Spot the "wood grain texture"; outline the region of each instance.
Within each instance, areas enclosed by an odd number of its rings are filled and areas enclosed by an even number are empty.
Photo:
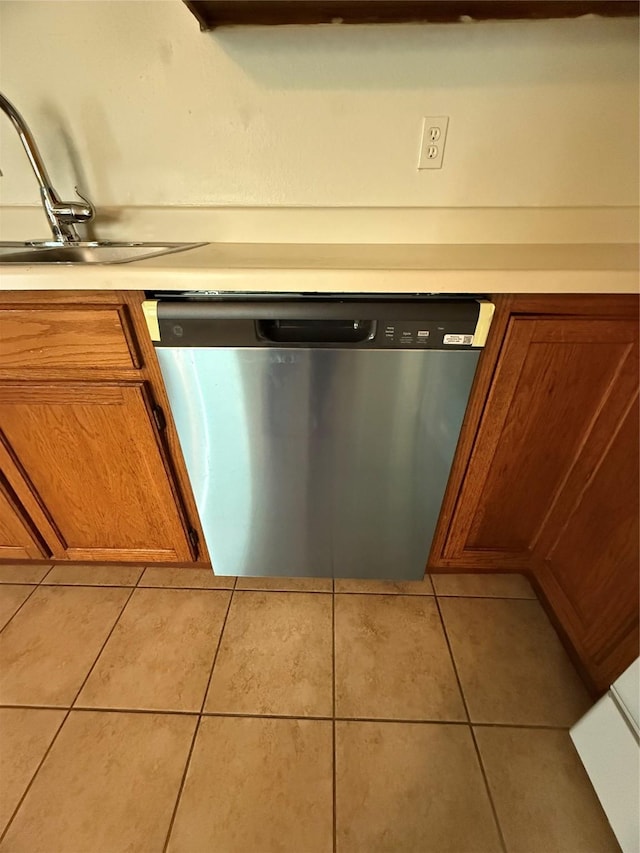
[[[535,19],[577,17],[586,14],[597,14],[607,16],[638,16],[638,4],[629,0],[184,0],[185,4],[196,17],[203,31],[225,25],[260,25],[329,23],[336,20],[346,23],[391,23],[408,22],[455,23],[467,17],[477,20],[494,19]]]
[[[39,368],[68,370],[80,366],[91,365],[92,369],[128,368],[141,366],[128,326],[126,311],[123,305],[105,306],[16,306],[0,307],[0,369],[34,370]]]
[[[463,484],[458,495],[454,520],[449,531],[443,555],[452,560],[462,556],[486,567],[525,568],[548,511],[572,466],[628,358],[638,324],[632,320],[563,318],[545,320],[518,316],[512,318]]]
[[[507,337],[505,356],[488,402],[494,417],[485,421],[478,437],[478,453],[472,458],[469,479],[462,492],[457,535],[464,538],[464,548],[485,551],[498,550],[525,556],[533,545],[549,504],[574,461],[597,413],[606,402],[610,388],[627,356],[629,339],[633,332],[633,323],[614,320],[550,320],[514,319]],[[477,480],[480,466],[487,472],[478,491]]]
[[[639,299],[638,295],[606,294],[517,294],[512,297],[512,314],[519,315],[587,317],[616,317],[630,319],[637,319],[639,310]]]
[[[616,677],[638,656],[638,601],[640,595],[638,565],[639,518],[640,510],[638,495],[638,437],[639,431],[637,390],[631,397],[621,381],[615,393],[619,400],[610,401],[610,408],[625,407],[624,413],[617,421],[607,410],[593,430],[582,455],[589,458],[588,464],[573,472],[547,522],[536,551],[535,571],[542,590],[554,608],[569,639],[579,651],[594,685],[599,692],[604,692]]]
[[[166,460],[152,416],[148,390],[142,381],[125,383],[52,381],[48,384],[0,381],[0,438],[15,465],[12,486],[32,517],[45,513],[56,536],[49,542],[46,529],[42,531],[55,557],[82,560],[192,560],[192,554],[184,524],[179,516]],[[36,504],[34,514],[29,506]]]
[[[41,559],[48,556],[48,552],[39,539],[38,535],[29,519],[27,518],[3,475],[0,472],[0,559]]]

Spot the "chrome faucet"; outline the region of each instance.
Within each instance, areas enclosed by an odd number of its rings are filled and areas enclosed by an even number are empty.
[[[58,243],[73,243],[80,242],[80,238],[74,224],[88,222],[94,217],[94,206],[76,190],[83,203],[61,201],[52,184],[34,138],[27,124],[18,111],[6,97],[0,93],[0,108],[12,122],[19,136],[40,187],[40,194],[43,207],[53,234],[54,241]]]

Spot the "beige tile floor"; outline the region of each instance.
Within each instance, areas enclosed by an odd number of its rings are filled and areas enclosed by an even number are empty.
[[[618,848],[568,736],[568,729],[591,703],[525,578],[514,576],[436,576],[416,584],[301,580],[217,579],[205,570],[82,566],[32,567],[0,566],[0,853],[164,853],[472,853],[477,850],[516,853],[604,853]]]

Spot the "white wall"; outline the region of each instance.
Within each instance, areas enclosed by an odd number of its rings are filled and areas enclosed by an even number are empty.
[[[31,124],[58,190],[67,193],[78,180],[98,206],[146,205],[349,206],[442,208],[631,206],[638,204],[638,20],[603,19],[412,26],[242,28],[203,34],[182,2],[64,2],[0,2],[0,86]],[[37,188],[10,122],[0,116],[1,204],[34,204]],[[443,170],[417,172],[416,164],[422,115],[450,115],[449,135]]]

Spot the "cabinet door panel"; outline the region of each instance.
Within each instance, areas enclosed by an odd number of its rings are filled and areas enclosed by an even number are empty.
[[[39,542],[37,535],[23,514],[11,490],[0,473],[0,559],[40,559],[49,555]]]
[[[0,437],[24,482],[24,498],[19,483],[11,483],[30,513],[45,519],[42,530],[55,556],[78,560],[189,560],[193,558],[164,451],[152,417],[150,401],[142,382],[62,382],[40,383],[0,382]],[[30,511],[29,502],[35,504],[34,514]]]
[[[572,475],[548,520],[537,550],[536,576],[569,637],[588,666],[590,674],[599,689],[604,690],[638,655],[638,602],[640,594],[638,567],[639,518],[638,469],[640,462],[638,450],[639,417],[637,395],[625,396],[625,411],[618,424],[608,424],[605,436],[600,429],[593,431],[588,444],[603,444],[588,476]]]
[[[527,568],[532,551],[557,494],[579,456],[598,415],[610,395],[629,354],[629,347],[635,333],[635,323],[626,320],[516,317],[511,320],[498,366],[445,549],[445,557],[489,568]]]

